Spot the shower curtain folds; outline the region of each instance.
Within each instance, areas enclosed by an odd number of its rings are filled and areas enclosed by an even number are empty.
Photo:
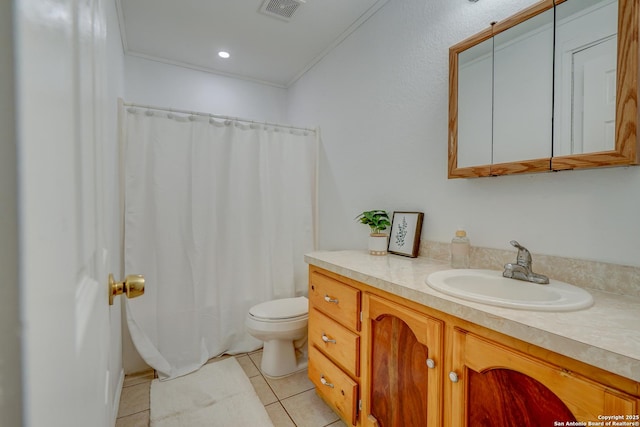
[[[314,249],[314,232],[316,201],[316,131],[307,129],[244,121],[192,112],[188,114],[129,106],[122,109],[125,161],[124,175],[125,191],[125,272],[145,274],[147,283],[144,297],[126,302],[127,323],[135,346],[145,361],[157,371],[161,379],[170,379],[196,370],[210,358],[225,352],[233,354],[255,350],[262,344],[245,332],[244,319],[251,306],[263,301],[306,294],[306,269],[302,255]]]

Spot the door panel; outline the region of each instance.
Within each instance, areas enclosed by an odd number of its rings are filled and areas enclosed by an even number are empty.
[[[363,328],[366,346],[364,359],[368,365],[363,368],[363,404],[362,415],[363,425],[389,426],[406,425],[436,426],[441,424],[442,393],[443,331],[444,327],[441,321],[396,303],[365,292],[363,299]]]
[[[497,368],[480,373],[467,369],[469,394],[466,425],[470,427],[478,427],[496,425],[506,426],[510,425],[551,426],[558,420],[567,421],[576,421],[574,416],[563,402],[541,383],[528,376],[514,370]]]
[[[615,115],[616,93],[616,40],[612,39],[584,50],[574,55],[574,65],[580,69],[583,79],[582,87],[574,92],[581,92],[582,104],[576,107],[582,107],[576,112],[574,120],[583,127],[575,132],[578,141],[582,142],[582,152],[593,152],[611,150],[615,149]],[[578,74],[577,70],[574,74]]]
[[[384,315],[372,320],[371,401],[371,413],[381,427],[400,425],[407,425],[424,426],[428,425],[427,411],[428,399],[428,387],[429,370],[425,362],[428,358],[428,348],[417,341],[416,337],[406,323],[394,316]]]
[[[599,415],[618,413],[637,414],[637,399],[559,366],[554,365],[471,333],[455,329],[453,339],[453,372],[458,378],[452,382],[451,402],[460,402],[451,413],[451,426],[513,425],[549,425],[555,420],[588,422],[597,420]]]
[[[17,89],[20,142],[20,196],[23,284],[25,426],[112,426],[111,413],[113,390],[109,390],[108,371],[110,329],[106,282],[109,253],[105,246],[102,210],[103,189],[101,173],[104,107],[106,87],[104,78],[106,22],[102,3],[98,0],[62,0],[54,2],[30,1],[18,2],[16,17],[18,82]]]

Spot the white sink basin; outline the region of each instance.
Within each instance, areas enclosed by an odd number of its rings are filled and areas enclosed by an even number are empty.
[[[454,270],[445,270],[430,274],[425,280],[430,287],[446,294],[467,300],[497,306],[527,310],[548,311],[569,311],[583,309],[589,307],[593,304],[593,298],[588,292],[581,288],[562,282],[550,279],[549,285],[542,285],[503,277],[500,271],[474,269],[458,269]]]

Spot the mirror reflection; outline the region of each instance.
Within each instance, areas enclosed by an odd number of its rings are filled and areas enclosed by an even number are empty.
[[[554,139],[553,152],[555,156],[615,150],[616,61],[617,57],[617,28],[618,0],[570,0],[556,6],[555,85]]]
[[[492,146],[492,126],[493,68],[493,39],[491,38],[460,53],[458,59],[458,167],[466,167],[491,164]]]
[[[553,32],[554,14],[552,8],[533,17],[494,36],[494,91],[493,124],[493,163],[502,163],[551,157],[552,134],[553,82]]]

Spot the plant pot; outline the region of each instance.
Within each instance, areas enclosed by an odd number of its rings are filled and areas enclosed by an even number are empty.
[[[388,235],[384,233],[371,233],[369,239],[368,247],[370,255],[386,255],[388,246]]]

